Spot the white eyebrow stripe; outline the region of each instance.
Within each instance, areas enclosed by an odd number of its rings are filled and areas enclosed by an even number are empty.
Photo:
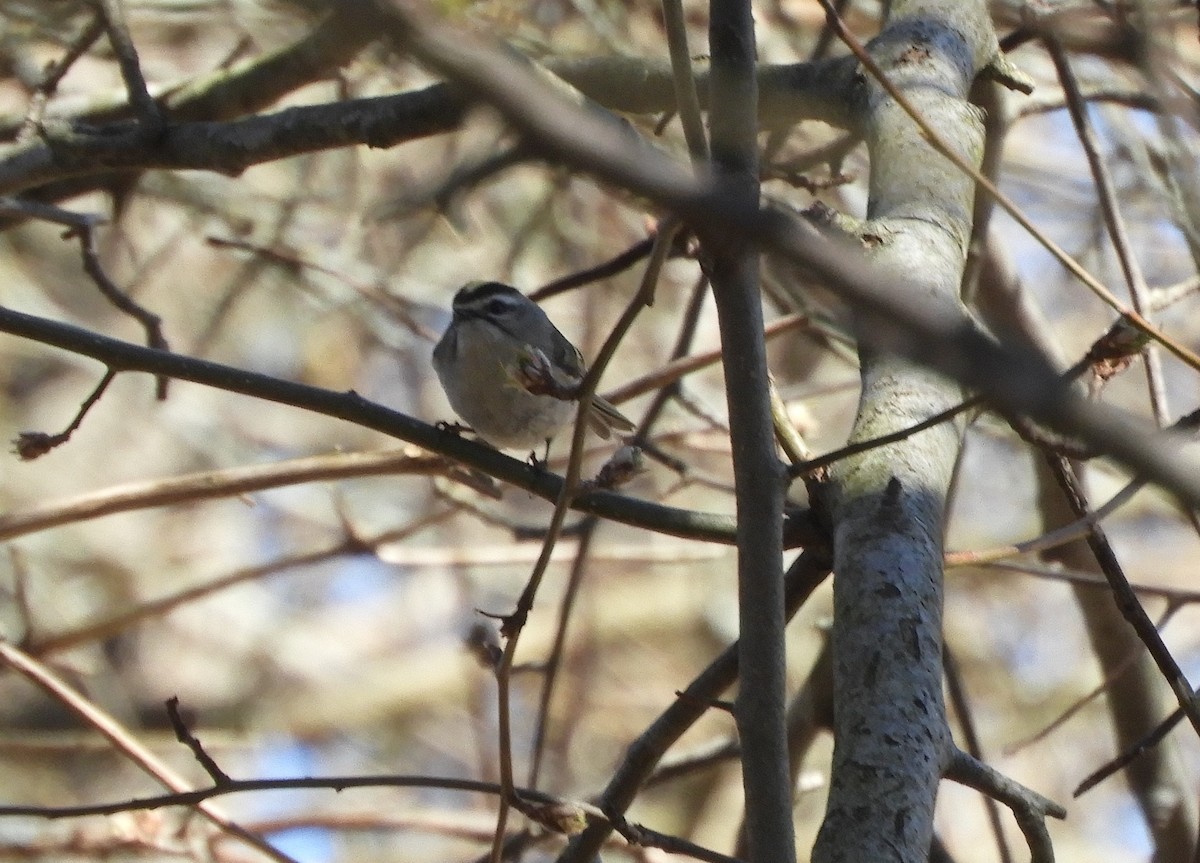
[[[460,290],[456,295],[452,304],[454,309],[469,310],[478,310],[484,308],[493,301],[498,300],[506,305],[509,309],[518,307],[521,303],[522,298],[516,290],[503,284],[494,283],[485,283]]]

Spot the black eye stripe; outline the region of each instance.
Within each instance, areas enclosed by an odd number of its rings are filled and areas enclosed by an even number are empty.
[[[455,317],[460,320],[486,319],[498,327],[502,320],[510,319],[522,313],[528,301],[519,291],[512,287],[498,282],[480,282],[469,284],[458,291],[454,298],[452,306]]]

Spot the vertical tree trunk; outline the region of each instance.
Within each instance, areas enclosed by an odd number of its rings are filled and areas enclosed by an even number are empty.
[[[871,450],[838,464],[832,475],[835,560],[833,651],[835,747],[827,811],[813,854],[814,861],[925,861],[929,855],[936,790],[953,749],[942,696],[942,545],[945,497],[960,444],[959,428],[945,423],[888,446]],[[869,220],[852,231],[883,271],[904,274],[904,289],[921,292],[932,307],[956,307],[970,229],[974,191],[972,181],[933,149],[904,110],[866,73],[859,106],[871,156]],[[979,113],[965,101],[976,72],[994,56],[995,37],[983,2],[926,2],[898,2],[884,32],[868,47],[873,58],[924,118],[963,155],[977,164],[983,148]],[[959,388],[939,375],[883,352],[861,351],[863,392],[851,441],[866,440],[910,426],[954,405],[961,398]],[[855,322],[861,334],[873,325],[869,317]]]

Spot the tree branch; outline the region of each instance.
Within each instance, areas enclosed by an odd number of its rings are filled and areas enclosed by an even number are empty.
[[[186,794],[191,790],[188,783],[168,765],[140,743],[130,732],[93,702],[79,694],[60,679],[48,668],[15,646],[0,639],[0,663],[10,668],[35,684],[107,739],[114,748],[135,763],[144,771],[176,794]],[[280,863],[297,863],[291,857],[276,849],[260,837],[249,832],[203,798],[187,802],[216,826]]]
[[[659,715],[628,748],[620,764],[596,803],[606,814],[624,813],[632,803],[638,791],[650,777],[663,755],[707,710],[710,704],[736,681],[739,671],[739,644],[735,642],[727,648],[701,672],[663,713]],[[828,561],[820,554],[806,550],[793,562],[785,576],[785,618],[790,619],[829,573]],[[558,863],[584,863],[592,860],[612,830],[608,825],[592,824],[572,842],[558,859]]]
[[[1195,692],[1131,588],[1102,527],[1094,522],[1087,533],[1087,542],[1111,588],[1115,602],[1125,618],[1134,629],[1154,660],[1195,731],[1200,735],[1200,706],[1196,701]],[[1048,456],[1047,460],[1053,475],[1060,485],[1076,518],[1088,516],[1089,508],[1085,492],[1069,461],[1059,456]]]
[[[832,632],[834,695],[834,754],[826,813],[813,850],[813,863],[888,859],[905,863],[925,863],[933,841],[934,802],[944,769],[954,749],[945,712],[942,663],[943,541],[947,493],[961,441],[959,424],[947,422],[905,439],[840,460],[830,468],[830,509],[834,525],[834,620]],[[968,174],[940,153],[953,150],[960,161],[974,166],[982,151],[982,126],[966,98],[974,77],[994,53],[995,38],[984,2],[895,2],[884,30],[859,57],[874,73],[856,96],[854,108],[861,113],[871,160],[869,220],[854,231],[862,246],[856,253],[893,272],[906,272],[904,293],[924,297],[928,313],[950,317],[963,314],[959,296],[975,188]],[[911,362],[889,347],[860,343],[862,392],[850,444],[874,439],[953,412],[962,400],[956,384]],[[855,330],[864,335],[880,323],[874,314],[859,312]],[[910,115],[914,111],[942,142],[935,150]]]
[[[748,856],[751,863],[791,863],[795,858],[785,716],[786,654],[780,529],[786,483],[784,467],[777,456],[770,402],[758,273],[758,249],[751,234],[735,237],[701,231],[702,262],[714,289],[722,345],[738,519],[739,686],[735,712],[740,739]],[[754,208],[759,196],[757,137],[757,91],[754,23],[749,0],[711,0],[709,34],[711,58],[710,91],[710,141],[716,193],[731,207]]]
[[[1061,819],[1066,817],[1066,811],[1063,807],[1010,779],[987,765],[964,752],[956,749],[945,773],[946,778],[977,790],[1005,804],[1012,812],[1031,850],[1032,863],[1054,863],[1054,853],[1044,821],[1047,816]]]
[[[138,346],[65,324],[25,314],[0,306],[0,331],[96,359],[119,372],[141,372],[172,377],[336,417],[440,453],[543,498],[555,501],[563,484],[560,477],[504,455],[491,448],[364,399],[355,392],[338,393],[208,361]],[[681,537],[731,544],[735,542],[734,520],[728,516],[691,511],[658,504],[599,489],[577,497],[572,504],[575,510]],[[809,531],[802,518],[791,518],[784,530],[793,540]]]

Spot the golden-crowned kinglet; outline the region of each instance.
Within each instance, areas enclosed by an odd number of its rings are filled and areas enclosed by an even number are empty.
[[[549,363],[551,376],[577,383],[586,372],[580,352],[555,326],[538,305],[514,288],[498,282],[471,282],[457,292],[452,303],[453,319],[433,350],[433,365],[452,408],[484,439],[498,448],[533,449],[550,440],[574,415],[575,402],[531,392],[520,383],[522,363],[540,354]],[[603,438],[609,438],[611,429],[630,431],[634,425],[607,401],[594,396],[589,417],[592,428]]]

